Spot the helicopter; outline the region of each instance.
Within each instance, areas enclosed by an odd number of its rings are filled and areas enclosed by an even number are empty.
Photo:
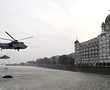
[[[1,38],[0,36],[0,39],[11,41],[12,42],[6,43],[0,43],[0,46],[1,50],[4,49],[13,49],[19,51],[21,49],[26,49],[28,46],[23,43],[25,42],[20,42],[9,34],[9,33],[5,31],[5,33],[12,39]],[[22,40],[32,38],[32,37],[33,36],[21,39]]]

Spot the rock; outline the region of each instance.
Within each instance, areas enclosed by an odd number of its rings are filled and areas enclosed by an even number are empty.
[[[6,75],[1,78],[12,78],[14,77],[10,75]]]

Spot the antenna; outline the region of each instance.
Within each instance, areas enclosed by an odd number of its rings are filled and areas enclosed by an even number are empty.
[[[76,40],[78,40],[78,33],[76,33]]]

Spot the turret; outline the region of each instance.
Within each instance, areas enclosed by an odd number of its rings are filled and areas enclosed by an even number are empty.
[[[77,40],[73,43],[78,44],[80,42]]]
[[[105,20],[105,22],[103,22],[101,28],[102,26],[102,32],[109,33],[110,33],[110,15],[108,15]]]
[[[105,28],[105,23],[103,21],[101,28],[102,28],[102,32],[104,32]]]

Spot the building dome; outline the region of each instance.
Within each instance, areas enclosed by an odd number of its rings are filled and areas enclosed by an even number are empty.
[[[79,43],[78,39],[77,41],[76,39],[75,44]]]
[[[110,14],[106,17],[105,22],[106,23],[110,22]]]

